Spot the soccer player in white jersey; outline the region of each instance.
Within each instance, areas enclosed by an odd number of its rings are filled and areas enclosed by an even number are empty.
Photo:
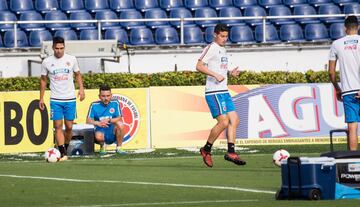
[[[348,125],[349,139],[348,145],[351,151],[357,150],[358,144],[358,123],[360,120],[360,58],[360,37],[358,34],[358,21],[356,16],[348,16],[345,20],[345,28],[346,36],[339,39],[333,42],[330,50],[329,61],[329,77],[336,91],[336,95],[338,100],[343,102],[345,117],[345,121]],[[341,88],[336,80],[336,68],[337,62],[339,63],[340,73],[340,78]]]
[[[50,99],[50,116],[54,126],[57,145],[61,154],[61,160],[67,160],[66,151],[68,145],[72,137],[72,130],[73,122],[76,117],[76,102],[75,89],[73,77],[74,74],[79,87],[78,96],[82,102],[85,97],[84,89],[80,71],[76,57],[69,55],[65,53],[65,42],[63,38],[54,36],[52,48],[54,52],[54,55],[48,57],[43,60],[41,69],[40,88],[40,97],[39,106],[41,110],[45,110],[44,95],[47,83],[48,76],[50,80],[50,88],[51,92]],[[63,119],[65,124],[65,135],[62,130],[63,123]]]
[[[214,31],[214,41],[206,47],[204,49],[197,63],[196,67],[197,71],[207,75],[205,93],[205,97],[213,118],[217,119],[217,124],[212,128],[208,137],[207,142],[200,150],[204,163],[209,167],[213,166],[211,155],[211,147],[221,133],[226,129],[227,129],[228,152],[224,156],[225,160],[230,161],[238,165],[246,165],[245,161],[239,158],[235,151],[236,131],[238,125],[240,121],[235,111],[235,107],[228,91],[227,83],[228,65],[228,58],[224,47],[228,38],[229,28],[224,24],[216,24]],[[233,76],[237,76],[239,73],[238,67],[228,72]]]

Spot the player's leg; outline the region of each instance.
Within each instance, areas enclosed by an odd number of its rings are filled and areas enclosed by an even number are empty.
[[[102,155],[106,154],[106,150],[105,139],[104,132],[103,132],[99,130],[95,131],[95,134],[94,134],[96,142],[99,143],[100,147],[100,152],[98,152]]]
[[[119,154],[126,154],[126,152],[121,149],[121,147],[123,142],[123,138],[125,134],[124,133],[125,128],[123,123],[119,121],[120,122],[115,123],[114,126],[114,132],[117,144],[116,153]]]
[[[358,122],[351,122],[353,123],[348,123],[349,140],[349,142],[348,144],[351,151],[356,151],[358,147],[358,133],[357,135],[358,127]]]
[[[65,125],[65,131],[64,135],[65,139],[65,145],[66,149],[67,149],[71,139],[72,139],[73,134],[72,132],[73,124],[73,120],[66,120],[64,121]]]
[[[62,127],[63,127],[63,121],[64,113],[63,115],[64,107],[64,106],[62,102],[58,102],[56,101],[50,100],[50,107],[51,115],[50,119],[53,120],[53,124],[55,136],[56,143],[61,154],[62,160],[67,160],[65,144],[65,139]]]
[[[65,126],[65,144],[66,148],[67,148],[73,135],[72,131],[74,119],[76,118],[76,101],[73,101],[69,102],[64,102],[64,112]]]

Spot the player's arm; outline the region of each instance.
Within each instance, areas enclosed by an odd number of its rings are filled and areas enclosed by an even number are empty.
[[[225,78],[219,74],[216,73],[208,69],[205,64],[202,60],[198,60],[196,67],[196,70],[202,73],[213,77],[219,82],[223,81]]]
[[[240,72],[239,69],[238,65],[237,67],[236,67],[233,69],[229,71],[229,74],[234,77],[238,76]]]
[[[47,81],[47,76],[45,75],[41,75],[40,80],[40,93],[39,108],[42,110],[44,110],[45,107],[44,102],[44,97]]]
[[[103,121],[97,121],[89,117],[88,117],[86,121],[87,124],[91,124],[95,126],[102,127],[108,127],[107,123]]]
[[[337,81],[336,80],[336,68],[337,60],[329,60],[329,66],[328,68],[329,78],[334,87],[336,91],[336,95],[338,100],[340,101],[342,100],[341,93],[342,92],[340,87]]]
[[[85,94],[84,90],[82,77],[80,71],[76,71],[78,72],[75,72],[75,77],[79,87],[78,97],[80,97],[80,101],[83,101],[85,98]]]

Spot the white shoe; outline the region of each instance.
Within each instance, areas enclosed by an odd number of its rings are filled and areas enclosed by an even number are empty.
[[[68,160],[68,156],[65,155],[59,159],[60,163],[62,161],[64,161]]]

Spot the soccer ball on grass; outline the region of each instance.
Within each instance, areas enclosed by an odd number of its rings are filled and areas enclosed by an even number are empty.
[[[280,167],[281,165],[281,161],[283,160],[287,160],[290,156],[289,152],[283,149],[279,149],[281,150],[277,150],[273,155],[273,162],[275,165]]]
[[[49,148],[45,153],[45,159],[46,161],[51,163],[58,162],[60,160],[61,156],[61,155],[58,149],[54,148]]]

